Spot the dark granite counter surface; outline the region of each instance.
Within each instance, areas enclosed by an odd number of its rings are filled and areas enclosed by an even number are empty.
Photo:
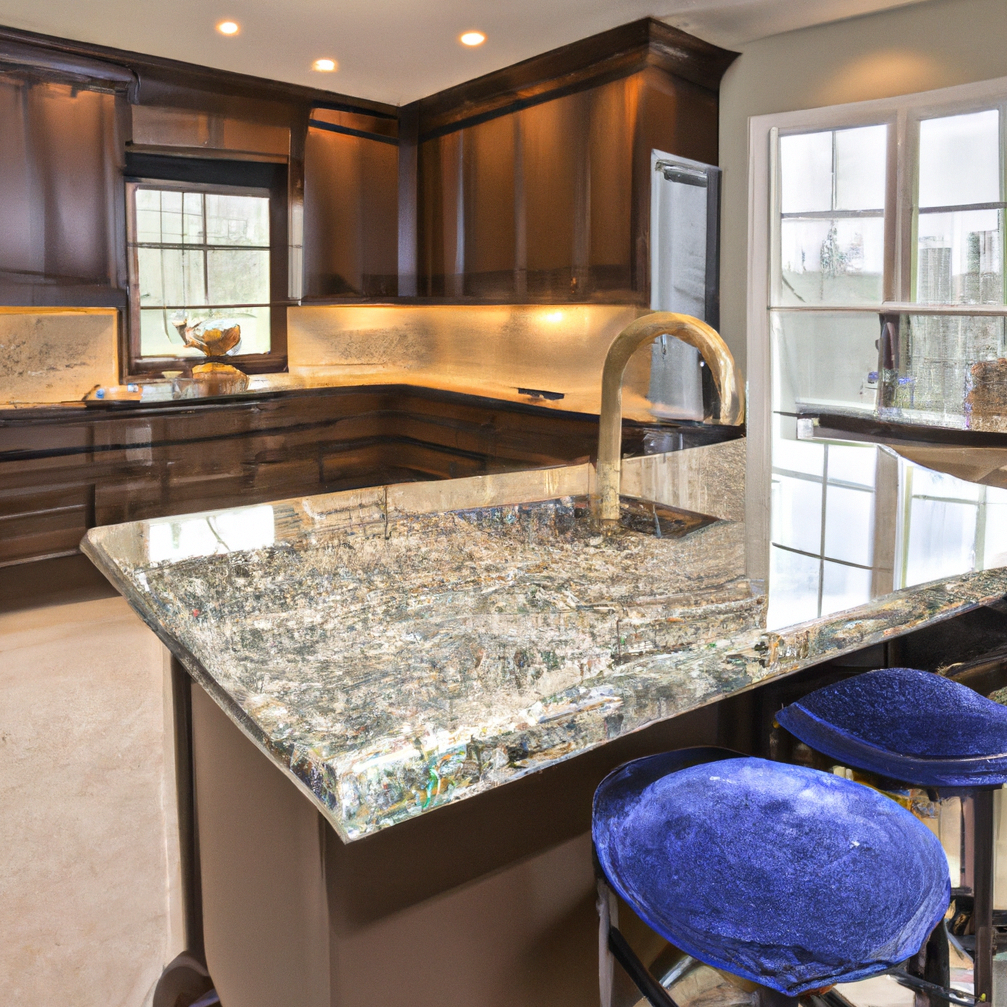
[[[89,532],[82,547],[237,725],[316,802],[341,837],[347,842],[525,775],[621,736],[852,649],[857,649],[1007,594],[1007,570],[995,569],[905,589],[855,608],[783,630],[765,631],[765,598],[744,578],[744,532],[738,501],[743,492],[743,441],[694,450],[708,461],[705,488],[730,519],[703,525],[637,506],[615,535],[596,534],[585,507],[591,476],[588,466],[348,492],[243,508],[97,528]]]

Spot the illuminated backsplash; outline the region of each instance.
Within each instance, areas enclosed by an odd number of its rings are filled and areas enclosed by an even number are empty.
[[[644,310],[628,305],[314,305],[288,308],[288,373],[252,375],[249,392],[298,388],[401,383],[579,412],[599,412],[602,368],[609,347],[619,333]],[[97,387],[114,386],[119,380],[117,310],[90,308],[1,308],[0,321],[0,406],[76,402]],[[645,422],[669,414],[661,407],[653,407],[648,397],[653,387],[651,365],[661,347],[656,344],[653,354],[642,349],[631,360],[624,383],[624,416]],[[155,400],[154,392],[167,391],[149,380],[143,382],[143,400]]]
[[[0,404],[38,404],[80,401],[95,385],[114,384],[118,379],[118,360],[117,311],[113,308],[72,308],[60,309],[5,307],[0,309]]]
[[[403,382],[577,411],[599,412],[602,367],[609,346],[622,329],[643,312],[638,307],[621,305],[540,305],[418,306],[326,305],[288,308],[288,355],[291,378],[313,384],[343,384]],[[630,361],[624,388],[624,414],[644,421],[653,417],[648,397],[651,355],[641,351]]]

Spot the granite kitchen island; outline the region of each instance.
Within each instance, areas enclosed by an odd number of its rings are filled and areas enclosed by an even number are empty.
[[[995,601],[1007,594],[1007,570],[996,568],[901,590],[854,609],[774,632],[765,630],[765,598],[744,576],[743,440],[686,451],[692,470],[678,488],[689,507],[672,511],[627,498],[619,530],[600,535],[589,517],[592,470],[587,465],[428,484],[392,486],[93,529],[82,546],[192,676],[195,784],[208,964],[224,1004],[364,1004],[585,1003],[593,994],[589,845],[584,834],[590,792],[607,769],[643,751],[718,740],[714,704],[761,684]],[[537,883],[543,892],[522,900],[514,892]],[[633,462],[628,462],[623,487],[634,485]],[[699,482],[707,507],[694,505]]]

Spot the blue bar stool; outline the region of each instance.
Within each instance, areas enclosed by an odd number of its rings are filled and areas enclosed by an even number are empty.
[[[744,756],[723,749],[699,748],[671,752],[626,763],[604,779],[595,793],[592,827],[599,881],[601,1003],[610,1007],[614,955],[653,1007],[674,1007],[674,1000],[642,964],[618,930],[612,888],[649,927],[691,957],[759,985],[761,1007],[790,1003],[798,995],[885,972],[916,953],[948,909],[950,890],[946,858],[936,837],[913,815],[875,790],[817,770]]]
[[[972,854],[975,937],[974,988],[977,1000],[992,1001],[992,968],[995,945],[993,922],[993,855],[994,839],[993,792],[1007,781],[1007,709],[962,685],[937,674],[904,668],[871,671],[820,689],[779,711],[777,722],[804,743],[844,765],[876,774],[893,781],[938,792],[938,796],[963,796],[972,801],[974,830]]]

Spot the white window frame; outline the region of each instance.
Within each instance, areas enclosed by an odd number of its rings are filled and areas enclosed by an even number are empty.
[[[966,113],[999,106],[1001,113],[1001,131],[1007,129],[1007,77],[993,80],[889,98],[749,118],[747,337],[748,382],[746,532],[747,569],[750,577],[761,582],[768,578],[770,532],[772,409],[771,312],[834,312],[953,315],[1007,316],[1007,305],[932,305],[911,303],[913,269],[918,122],[922,119]],[[884,300],[878,305],[793,305],[770,307],[777,251],[777,137],[782,133],[837,129],[889,123],[886,191]],[[1001,164],[1002,199],[1005,166]]]

